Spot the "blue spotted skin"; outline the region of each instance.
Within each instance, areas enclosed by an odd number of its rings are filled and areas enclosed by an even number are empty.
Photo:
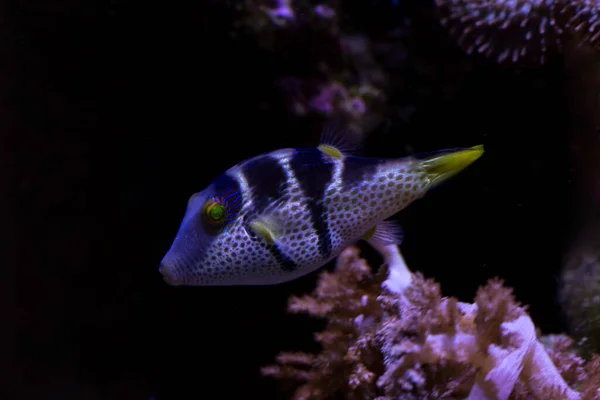
[[[419,158],[383,159],[346,156],[336,157],[318,149],[291,149],[279,150],[250,159],[233,167],[217,178],[204,190],[192,196],[174,242],[162,261],[160,271],[170,285],[261,285],[282,283],[310,273],[337,256],[346,247],[362,238],[366,232],[425,194],[430,186],[430,178]],[[239,193],[242,203],[241,208],[224,233],[216,233],[207,228],[203,209],[206,202],[226,191]],[[275,242],[271,244],[252,230],[249,223],[265,216],[276,222],[277,234]]]

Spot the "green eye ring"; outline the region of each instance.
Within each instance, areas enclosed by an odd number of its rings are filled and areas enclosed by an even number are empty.
[[[205,207],[204,213],[209,223],[215,225],[220,225],[224,223],[226,218],[227,210],[225,206],[217,202],[210,200]]]
[[[208,232],[212,234],[221,234],[227,231],[227,229],[238,219],[242,206],[242,197],[239,192],[231,191],[224,191],[209,199],[204,205],[202,211],[202,221],[208,229]]]

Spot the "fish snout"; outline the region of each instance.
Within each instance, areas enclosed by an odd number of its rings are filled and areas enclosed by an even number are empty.
[[[166,283],[172,286],[178,286],[184,283],[181,279],[177,270],[165,262],[162,262],[159,267],[159,271],[163,278]]]

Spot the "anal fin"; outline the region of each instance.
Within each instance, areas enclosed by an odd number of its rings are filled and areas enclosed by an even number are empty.
[[[402,243],[404,235],[403,229],[397,221],[383,221],[372,228],[363,236],[363,240],[365,240],[375,247],[378,248],[378,247],[392,244],[399,245]]]
[[[405,289],[409,287],[412,281],[412,274],[406,265],[398,246],[400,245],[403,239],[403,230],[397,221],[383,221],[368,231],[363,239],[366,240],[382,255],[384,262],[388,267],[388,278],[383,282],[382,286],[395,293],[402,293]]]

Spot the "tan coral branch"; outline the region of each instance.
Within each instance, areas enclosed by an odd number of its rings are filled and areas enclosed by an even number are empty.
[[[322,272],[316,289],[311,295],[291,301],[290,310],[327,319],[327,328],[315,336],[323,348],[319,355],[303,355],[288,353],[278,359],[278,365],[263,369],[264,374],[287,380],[305,382],[297,389],[294,399],[321,400],[340,397],[352,400],[424,400],[434,398],[485,400],[563,400],[599,400],[600,356],[587,363],[569,350],[570,340],[554,340],[547,351],[537,337],[535,327],[525,308],[516,303],[511,290],[494,278],[478,291],[473,304],[459,302],[454,298],[442,296],[439,285],[417,273],[411,274],[398,251],[391,250],[384,256],[387,266],[374,275],[355,247],[343,251],[334,273]]]

